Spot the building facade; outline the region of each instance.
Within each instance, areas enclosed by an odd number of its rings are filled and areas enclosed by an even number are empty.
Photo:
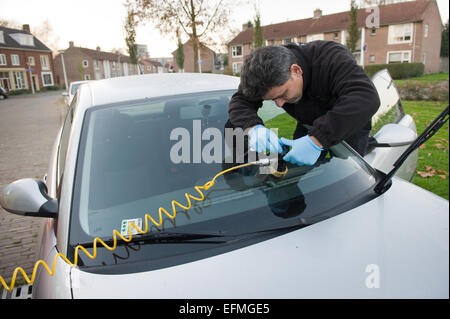
[[[369,8],[359,9],[357,21],[360,29],[360,38],[354,55],[357,62],[361,65],[418,62],[422,62],[425,66],[425,73],[432,73],[439,72],[442,23],[436,0],[417,0],[407,2],[390,4]],[[350,17],[348,12],[327,15],[323,15],[321,10],[317,8],[311,18],[269,25],[262,28],[266,45],[280,45],[290,43],[305,43],[316,40],[324,40],[335,41],[346,45],[348,35],[346,29],[350,22]],[[229,57],[233,73],[239,73],[245,56],[252,51],[253,29],[243,25],[243,30],[229,44]]]
[[[54,68],[51,50],[37,38],[31,34],[29,25],[23,25],[23,30],[12,29],[4,27],[0,27],[0,85],[9,91],[20,90],[33,90],[38,91],[46,87],[54,86]]]
[[[132,64],[128,56],[118,53],[114,53],[101,51],[100,47],[97,47],[96,50],[79,47],[76,47],[71,40],[67,49],[57,55],[54,60],[55,72],[55,82],[61,86],[65,86],[64,71],[64,67],[66,74],[68,84],[75,81],[90,80],[97,80],[115,77],[139,74],[139,72],[136,64]]]
[[[200,45],[200,49],[199,50],[200,54],[199,58],[202,72],[213,72],[214,68],[215,60],[216,53],[212,50],[204,45]],[[184,72],[194,72],[194,53],[192,41],[188,40],[187,42],[183,44],[184,58]],[[180,72],[178,65],[175,63],[172,64],[176,72]],[[173,61],[176,61],[176,50],[172,52]]]

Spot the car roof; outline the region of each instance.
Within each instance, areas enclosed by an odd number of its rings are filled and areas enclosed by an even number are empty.
[[[227,90],[237,90],[240,80],[238,77],[215,74],[183,73],[163,73],[159,74],[153,74],[119,77],[101,80],[91,81],[79,88],[83,93],[89,90],[91,102],[89,106],[94,106],[141,99],[184,94],[200,92]]]

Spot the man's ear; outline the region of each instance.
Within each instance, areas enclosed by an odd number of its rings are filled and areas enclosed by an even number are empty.
[[[290,68],[291,75],[302,75],[303,73],[302,68],[297,64],[292,64]]]

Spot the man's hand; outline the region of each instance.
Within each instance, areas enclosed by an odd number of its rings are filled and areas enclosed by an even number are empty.
[[[312,140],[310,136],[307,135],[295,140],[292,140],[281,138],[281,143],[288,146],[292,147],[290,151],[282,159],[293,164],[302,165],[308,165],[310,166],[315,164],[321,153],[322,149]]]
[[[259,124],[255,126],[250,130],[249,135],[249,139],[250,147],[254,150],[259,153],[269,151],[272,153],[282,153],[282,146],[278,137],[274,132],[269,129],[265,128],[264,126]]]

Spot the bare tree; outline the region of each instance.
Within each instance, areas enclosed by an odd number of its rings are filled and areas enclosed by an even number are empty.
[[[34,36],[51,49],[54,53],[57,52],[60,40],[60,37],[54,33],[54,31],[49,19],[46,19],[36,26],[31,28],[31,31]]]
[[[212,35],[228,24],[230,13],[230,8],[234,7],[235,3],[230,2],[231,0],[152,0],[127,0],[126,4],[128,9],[136,13],[136,17],[142,22],[147,21],[153,22],[160,31],[165,34],[174,36],[178,27],[189,37],[192,42],[194,57],[194,72],[198,72],[199,50],[201,44],[210,39]]]

